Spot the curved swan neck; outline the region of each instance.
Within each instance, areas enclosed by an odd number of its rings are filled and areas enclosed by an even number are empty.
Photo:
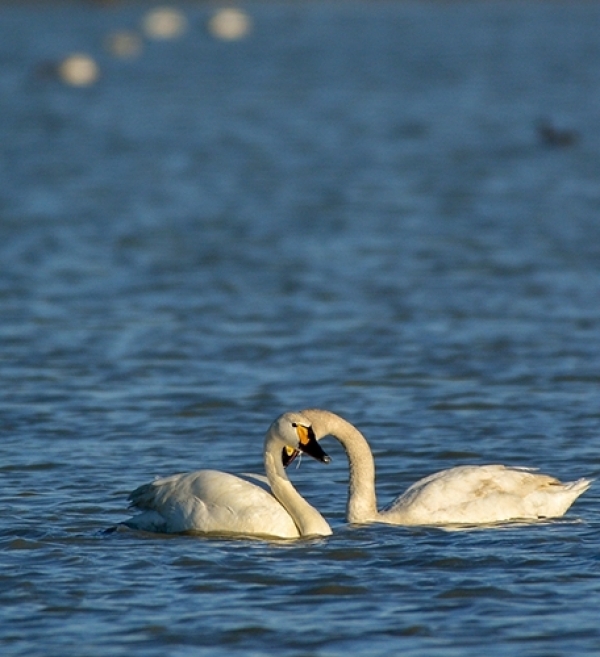
[[[281,454],[283,447],[282,443],[273,436],[270,430],[265,439],[264,462],[266,474],[274,496],[288,512],[297,526],[301,536],[312,536],[316,535],[325,536],[332,534],[330,526],[320,513],[305,500],[295,488],[287,475],[283,466]]]
[[[303,412],[311,421],[317,438],[321,438],[327,435],[331,435],[339,441],[345,449],[349,463],[349,491],[347,503],[347,520],[351,523],[362,523],[376,520],[378,515],[375,485],[375,466],[370,447],[361,432],[349,422],[334,413],[323,410],[311,409]]]

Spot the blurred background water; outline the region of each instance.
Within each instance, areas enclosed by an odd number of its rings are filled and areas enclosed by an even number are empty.
[[[465,532],[389,527],[348,528],[344,521],[347,463],[337,442],[324,441],[334,461],[328,468],[306,460],[290,476],[335,527],[331,539],[284,544],[101,532],[127,517],[126,493],[153,477],[202,467],[261,472],[262,435],[282,411],[317,405],[339,412],[365,431],[375,453],[382,505],[421,476],[454,464],[497,462],[535,466],[565,479],[598,475],[600,354],[600,4],[565,2],[259,2],[240,5],[228,16],[214,3],[177,4],[164,14],[150,14],[151,3],[12,3],[0,5],[0,477],[4,499],[0,525],[0,639],[3,655],[344,655],[599,655],[599,486],[580,498],[562,522]]]

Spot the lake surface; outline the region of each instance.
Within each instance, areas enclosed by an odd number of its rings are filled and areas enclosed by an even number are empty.
[[[262,472],[262,438],[271,421],[283,411],[318,405],[338,412],[362,429],[375,452],[381,505],[422,476],[455,464],[499,462],[536,467],[567,480],[600,472],[600,3],[572,2],[269,2],[243,5],[253,27],[243,39],[225,41],[207,30],[214,4],[183,4],[188,29],[176,40],[143,39],[138,57],[120,58],[105,49],[106,36],[117,30],[138,30],[145,5],[17,3],[0,6],[0,477],[4,507],[0,519],[0,648],[3,656],[167,656],[207,655],[513,657],[597,656],[600,652],[600,483],[582,496],[561,521],[467,531],[377,526],[348,528],[344,520],[347,468],[344,452],[332,438],[322,442],[334,461],[326,467],[307,458],[290,474],[297,487],[333,524],[332,538],[284,543],[102,531],[128,518],[127,492],[154,477],[204,467],[240,472]],[[90,54],[101,68],[99,81],[83,89],[58,80],[55,63],[76,50]],[[564,143],[540,132],[540,122],[572,134]]]

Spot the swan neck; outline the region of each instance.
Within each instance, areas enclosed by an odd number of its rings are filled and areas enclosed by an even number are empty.
[[[280,440],[275,439],[269,431],[265,442],[264,461],[266,474],[273,494],[291,516],[296,525],[301,536],[312,536],[316,535],[325,536],[332,534],[330,526],[320,513],[303,498],[290,481],[283,466],[281,454],[283,446]]]
[[[378,517],[375,483],[375,465],[371,450],[367,441],[361,432],[349,422],[337,415],[328,411],[310,411],[314,418],[314,427],[318,427],[317,438],[330,435],[337,439],[345,449],[349,463],[349,488],[347,504],[347,522],[358,524],[375,521]]]

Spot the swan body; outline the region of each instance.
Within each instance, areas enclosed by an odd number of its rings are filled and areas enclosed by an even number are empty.
[[[286,475],[282,458],[283,450],[300,450],[328,463],[330,459],[320,447],[312,431],[304,425],[306,421],[296,413],[286,413],[278,418],[268,430],[264,444],[264,461],[267,477],[272,493],[240,476],[214,470],[202,470],[165,477],[140,486],[129,495],[130,504],[142,512],[125,523],[130,528],[166,533],[192,532],[206,534],[227,534],[284,538],[298,538],[304,536],[326,536],[332,534],[331,529],[321,514],[300,495]]]
[[[485,465],[481,466],[459,466],[433,474],[420,480],[411,486],[380,514],[380,521],[392,524],[483,524],[504,522],[508,520],[554,518],[564,515],[575,499],[589,487],[590,481],[586,479],[564,483],[553,477],[525,468],[509,467],[502,465]]]
[[[349,460],[349,491],[347,505],[347,520],[354,524],[381,523],[404,525],[488,524],[517,520],[532,520],[561,517],[579,496],[589,488],[593,480],[583,478],[573,482],[563,483],[551,476],[537,473],[531,469],[498,465],[472,465],[460,466],[438,472],[416,482],[384,509],[378,512],[375,488],[375,465],[369,445],[358,429],[336,414],[323,410],[309,409],[300,413],[308,420],[318,440],[328,434],[337,439],[345,449]]]

